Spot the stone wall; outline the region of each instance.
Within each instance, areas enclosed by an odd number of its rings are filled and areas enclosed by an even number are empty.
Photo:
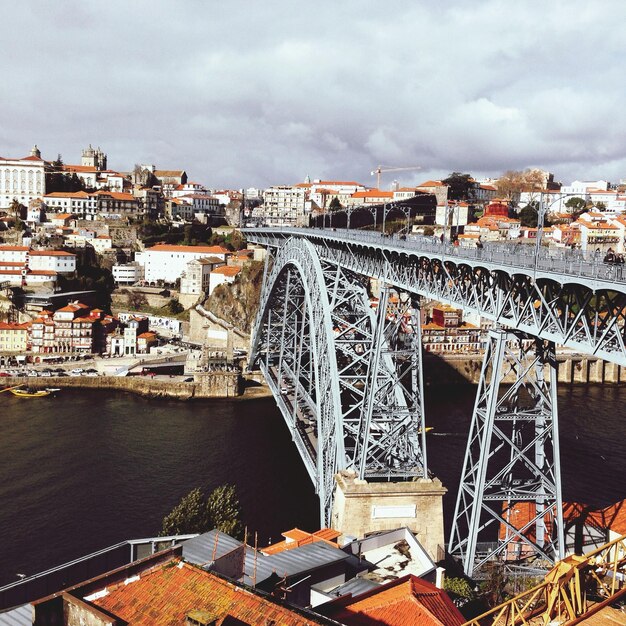
[[[369,533],[396,529],[400,527],[407,527],[415,534],[418,540],[434,560],[440,560],[444,553],[443,495],[447,492],[438,478],[399,482],[370,482],[358,479],[353,472],[344,471],[336,476],[336,488],[332,514],[332,526],[348,536],[362,537]]]
[[[595,357],[580,355],[558,355],[558,382],[566,384],[585,384],[589,383],[616,384],[626,380],[626,372],[622,367]],[[449,355],[441,356],[426,352],[423,357],[424,379],[425,384],[450,384],[459,383],[478,384],[481,372],[483,360],[483,355]]]
[[[31,388],[73,388],[115,390],[131,392],[148,397],[187,400],[209,398],[230,398],[240,396],[243,392],[243,386],[240,374],[236,372],[209,372],[196,374],[198,378],[189,383],[165,380],[155,380],[148,377],[138,376],[115,377],[111,376],[28,378],[5,378],[7,386],[22,384]]]

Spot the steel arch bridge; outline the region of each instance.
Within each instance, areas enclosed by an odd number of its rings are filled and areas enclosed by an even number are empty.
[[[614,267],[570,253],[538,254],[532,247],[487,245],[484,250],[464,250],[419,237],[384,237],[377,233],[315,229],[256,229],[245,229],[248,240],[268,248],[261,305],[253,335],[251,361],[260,364],[320,498],[321,522],[329,524],[335,475],[340,469],[353,469],[360,478],[402,480],[428,476],[423,403],[419,296],[423,296],[478,313],[497,324],[489,339],[469,435],[449,548],[463,562],[468,575],[491,559],[529,553],[551,563],[564,555],[557,410],[555,345],[561,345],[626,366],[626,281]],[[529,522],[519,529],[509,522],[510,512],[518,501],[533,507]],[[486,529],[503,528],[505,533],[487,548],[480,540]],[[382,284],[379,301],[373,305],[368,290],[370,278]]]

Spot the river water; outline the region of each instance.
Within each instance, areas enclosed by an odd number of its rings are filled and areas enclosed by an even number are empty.
[[[296,526],[312,530],[318,527],[318,504],[313,487],[272,399],[183,402],[152,400],[122,393],[65,389],[55,398],[19,399],[7,394],[0,395],[0,585],[15,580],[17,572],[29,575],[125,539],[152,536],[158,532],[163,517],[185,493],[198,486],[208,491],[225,482],[235,483],[248,529],[258,532],[260,544],[279,538],[280,531]],[[600,505],[626,498],[626,387],[589,387],[559,389],[564,497]],[[450,490],[444,502],[448,526],[452,514],[474,397],[475,387],[428,387],[426,394],[427,422],[435,428],[428,441],[429,466]]]

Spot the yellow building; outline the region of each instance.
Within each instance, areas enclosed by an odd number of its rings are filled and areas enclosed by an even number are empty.
[[[26,352],[28,345],[28,324],[16,324],[0,322],[0,353],[22,353]]]

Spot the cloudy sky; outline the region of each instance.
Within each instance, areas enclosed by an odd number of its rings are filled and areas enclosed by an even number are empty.
[[[380,186],[387,187],[395,178],[405,185],[459,171],[495,176],[507,169],[539,167],[552,171],[559,180],[607,178],[615,182],[626,177],[626,4],[621,0],[588,1],[438,0],[339,0],[319,2],[218,0],[0,0],[0,69],[0,156],[25,156],[36,142],[47,160],[61,153],[66,163],[79,162],[81,149],[90,143],[106,150],[111,169],[128,170],[136,163],[153,163],[160,169],[186,169],[192,179],[210,186],[235,188],[300,182],[306,176],[376,183],[370,172],[377,166],[421,166],[421,171],[386,173]]]

